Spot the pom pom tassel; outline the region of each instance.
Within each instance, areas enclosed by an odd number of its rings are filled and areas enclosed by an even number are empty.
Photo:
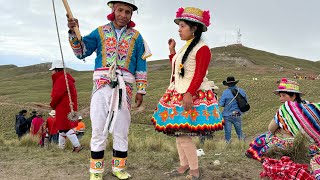
[[[181,17],[183,12],[184,12],[184,8],[181,7],[181,9],[180,7],[176,13],[176,17]]]
[[[208,27],[210,26],[210,12],[208,11],[204,11],[203,14],[203,20],[204,24]]]
[[[132,21],[130,21],[127,26],[129,27],[127,28],[131,28],[135,27],[135,23]]]
[[[107,19],[110,21],[114,21],[115,19],[115,15],[113,11],[112,14],[111,12],[108,16],[107,14]]]

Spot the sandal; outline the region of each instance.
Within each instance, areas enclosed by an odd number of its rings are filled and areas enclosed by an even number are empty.
[[[186,178],[188,180],[200,180],[201,176],[202,175],[198,175],[200,176],[198,177],[191,175],[187,175]]]
[[[182,173],[181,173],[176,169],[173,170],[169,172],[163,173],[168,176],[173,177],[184,175],[191,169],[189,168],[188,168]]]
[[[186,177],[187,180],[200,180],[202,175],[201,171],[200,170],[199,168],[199,176],[198,177],[193,175],[188,174]]]

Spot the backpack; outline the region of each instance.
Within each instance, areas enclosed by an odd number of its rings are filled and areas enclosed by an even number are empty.
[[[232,94],[234,95],[238,105],[241,112],[245,112],[249,110],[250,108],[250,106],[244,97],[239,93],[239,88],[238,91],[235,89],[231,89]]]

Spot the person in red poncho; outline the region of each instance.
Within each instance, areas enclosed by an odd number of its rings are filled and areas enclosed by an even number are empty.
[[[67,89],[66,82],[63,70],[63,65],[62,61],[53,61],[51,69],[48,69],[52,71],[52,79],[53,85],[52,83],[51,101],[50,105],[52,109],[56,111],[56,127],[59,131],[59,147],[63,149],[65,148],[65,141],[67,137],[70,140],[74,148],[73,151],[78,152],[83,148],[80,143],[73,128],[77,127],[78,121],[73,122],[68,119],[68,115],[71,111],[69,104],[70,104]],[[73,105],[73,111],[77,111],[78,106],[77,105],[77,95],[74,78],[68,73],[66,73],[72,101]]]
[[[44,144],[44,140],[46,132],[46,123],[42,117],[43,116],[42,112],[37,112],[36,116],[34,118],[31,123],[30,132],[32,136],[37,136],[39,139],[39,145],[43,146]]]

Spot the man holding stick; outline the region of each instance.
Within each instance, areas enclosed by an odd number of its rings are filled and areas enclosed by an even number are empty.
[[[135,101],[138,108],[142,103],[143,97],[146,93],[147,79],[147,67],[146,58],[151,56],[150,50],[139,32],[132,28],[136,25],[131,21],[132,13],[138,9],[135,5],[133,0],[121,0],[117,1],[109,1],[108,6],[113,10],[107,17],[111,22],[105,25],[99,27],[86,36],[79,40],[74,31],[74,27],[79,27],[77,19],[68,18],[69,36],[69,41],[75,55],[80,59],[90,56],[95,51],[97,55],[95,62],[95,68],[93,76],[93,89],[90,108],[90,116],[92,123],[91,153],[90,166],[90,180],[102,180],[104,168],[104,151],[106,147],[108,133],[113,133],[113,145],[112,174],[119,179],[127,179],[132,176],[126,171],[126,167],[128,147],[128,136],[131,119],[130,113],[133,83],[136,83],[137,89]]]

